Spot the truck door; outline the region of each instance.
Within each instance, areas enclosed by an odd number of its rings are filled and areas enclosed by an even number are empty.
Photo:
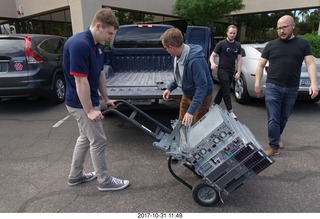
[[[212,35],[211,30],[209,27],[201,26],[188,26],[187,28],[185,42],[187,44],[197,44],[203,47],[203,52],[205,55],[207,61],[209,62],[209,58],[211,54],[213,48],[212,41],[213,36]]]

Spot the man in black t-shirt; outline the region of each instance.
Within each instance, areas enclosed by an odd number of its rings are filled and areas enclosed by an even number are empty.
[[[262,91],[260,83],[265,65],[269,60],[269,66],[266,83],[265,96],[265,100],[268,116],[268,133],[270,149],[265,150],[267,155],[272,156],[279,154],[278,148],[285,148],[280,138],[280,137],[291,114],[297,97],[299,86],[302,62],[305,61],[308,72],[311,80],[311,84],[309,88],[309,93],[312,99],[318,95],[317,74],[317,68],[312,55],[311,48],[308,41],[294,36],[293,32],[295,25],[293,17],[286,15],[278,19],[277,28],[279,38],[268,43],[265,48],[262,54],[256,71],[255,90],[257,97],[263,97]]]
[[[215,48],[210,57],[211,69],[213,71],[218,67],[218,77],[220,84],[220,88],[214,99],[214,104],[220,104],[223,99],[230,116],[236,119],[237,118],[233,111],[232,107],[230,91],[230,85],[233,79],[238,80],[240,77],[242,61],[241,50],[241,44],[235,40],[237,33],[237,27],[234,25],[230,25],[227,29],[227,37],[225,40],[219,41]],[[215,60],[216,56],[219,56],[219,65],[215,64]]]

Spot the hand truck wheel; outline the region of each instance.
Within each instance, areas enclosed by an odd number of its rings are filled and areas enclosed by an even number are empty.
[[[220,202],[220,194],[211,186],[206,183],[202,180],[201,180],[197,182],[197,184],[192,189],[192,195],[195,202],[202,206],[209,207],[213,206]]]

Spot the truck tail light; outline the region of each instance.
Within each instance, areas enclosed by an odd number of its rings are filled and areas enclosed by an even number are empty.
[[[154,26],[150,24],[149,24],[141,24],[137,26],[140,28],[149,28]]]

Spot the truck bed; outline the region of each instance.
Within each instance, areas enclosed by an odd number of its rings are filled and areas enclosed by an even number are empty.
[[[156,86],[157,81],[158,82],[162,82],[166,84],[170,83],[173,79],[173,74],[170,70],[170,72],[163,71],[161,72],[127,72],[115,73],[112,77],[108,78],[108,79],[107,83],[109,87],[125,86],[132,87],[138,86],[141,87],[152,86]]]
[[[135,24],[131,25],[121,25],[111,43],[110,41],[109,47],[105,52],[105,71],[107,82],[107,92],[109,97],[113,99],[123,99],[128,101],[133,100],[136,102],[143,102],[144,99],[147,102],[160,102],[164,91],[169,83],[173,80],[173,72],[174,58],[164,49],[161,41],[161,37],[166,30],[173,27],[172,25],[158,24]],[[185,38],[186,44],[197,44],[202,46],[206,59],[211,53],[212,37],[210,29],[206,27],[188,26]],[[174,99],[180,99],[183,93],[181,89],[177,88],[171,92],[170,98]]]
[[[161,99],[164,90],[166,89],[166,85],[170,83],[173,79],[173,75],[172,71],[159,71],[157,72],[124,72],[114,73],[113,76],[107,78],[107,88],[108,96],[112,99],[117,99],[121,98],[124,99]],[[177,87],[171,94],[171,98],[180,98],[182,93],[181,89]]]

